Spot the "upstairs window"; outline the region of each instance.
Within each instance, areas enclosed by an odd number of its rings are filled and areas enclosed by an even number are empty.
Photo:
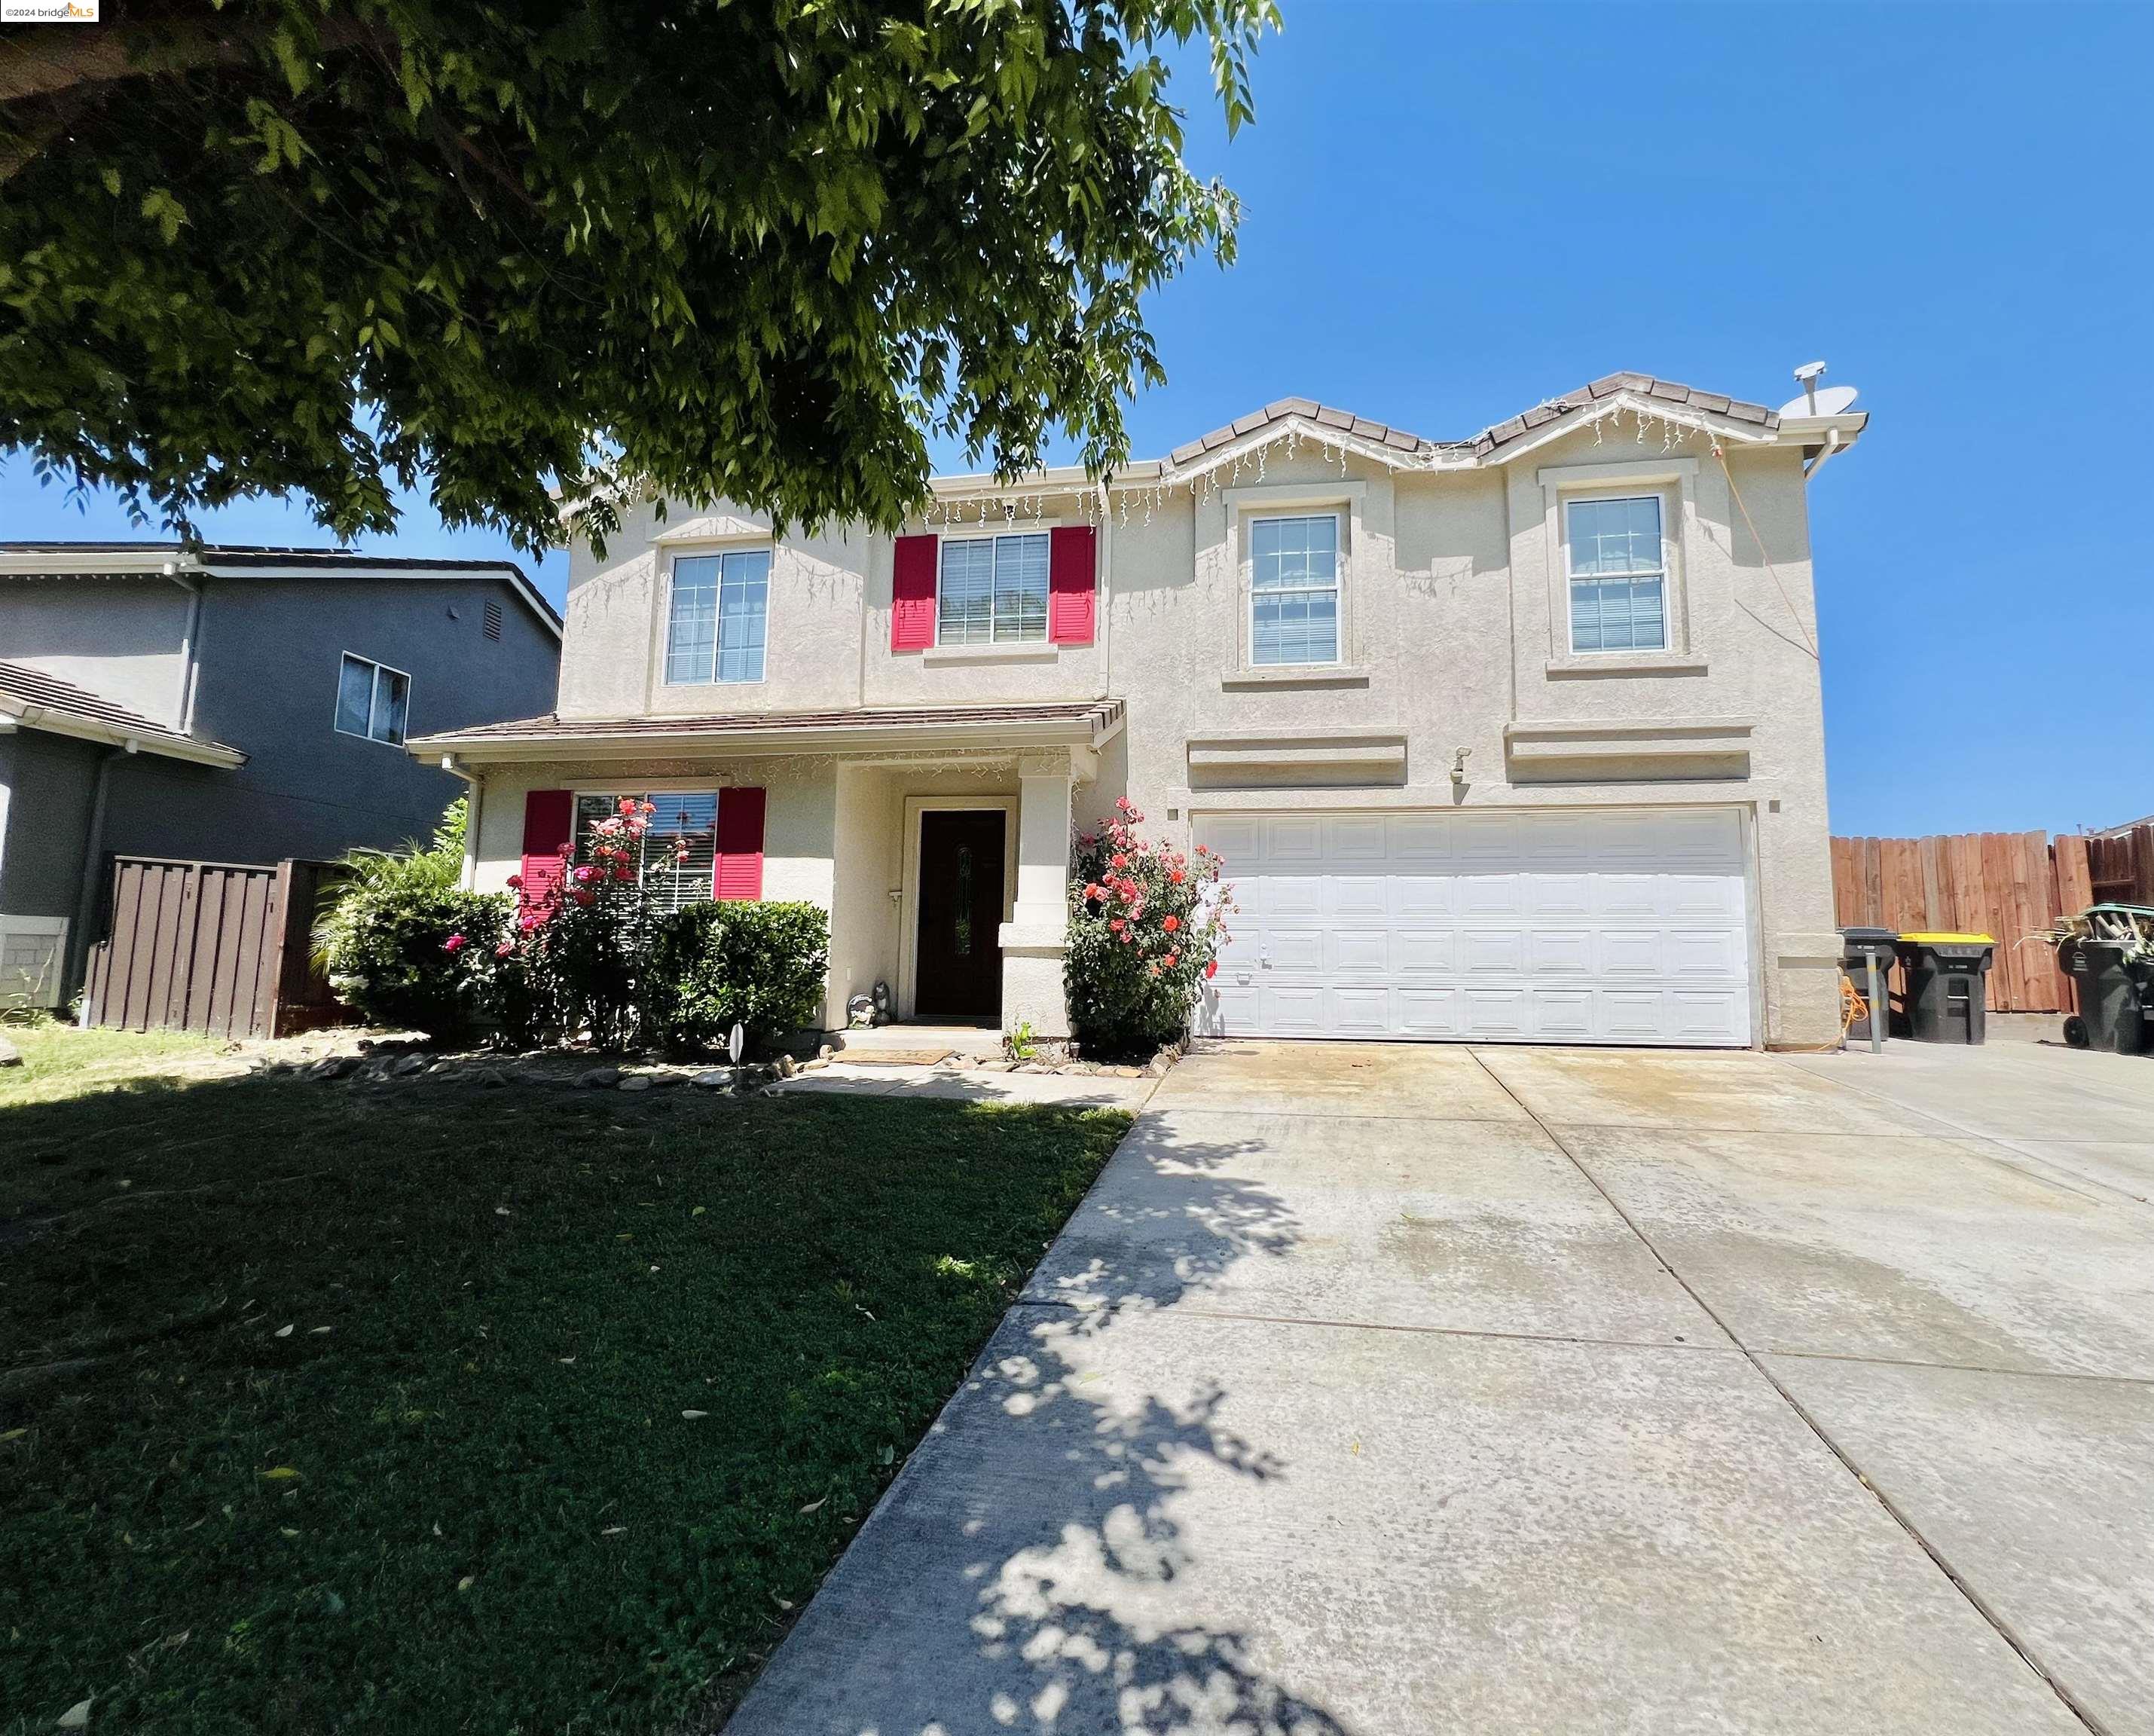
[[[1044,532],[967,539],[944,539],[941,544],[937,641],[943,646],[1043,641],[1047,640],[1050,538]]]
[[[1339,661],[1339,521],[1336,514],[1258,518],[1250,521],[1251,600],[1250,659],[1253,665],[1326,664]]]
[[[410,683],[409,675],[346,652],[341,661],[334,728],[339,733],[401,746],[406,738]]]
[[[1657,651],[1667,649],[1665,554],[1662,537],[1662,501],[1657,493],[1634,497],[1573,500],[1567,503],[1565,538],[1570,595],[1571,649],[1575,653],[1626,650]]]
[[[674,561],[665,680],[670,686],[758,682],[763,680],[771,550],[764,549],[733,551],[708,556],[678,557]]]

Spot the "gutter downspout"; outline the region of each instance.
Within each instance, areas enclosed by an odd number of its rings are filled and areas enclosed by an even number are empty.
[[[454,753],[443,753],[439,761],[440,768],[462,780],[467,787],[466,832],[462,881],[462,889],[468,891],[475,889],[479,854],[479,835],[485,787],[483,775],[466,767]]]
[[[1100,656],[1100,699],[1112,697],[1111,660],[1111,629],[1113,590],[1113,520],[1110,498],[1105,478],[1095,479],[1095,489],[1100,510],[1101,528],[1100,574],[1099,590],[1097,631]]]
[[[176,560],[166,562],[163,574],[190,595],[182,644],[182,660],[178,691],[172,710],[173,726],[181,734],[192,734],[199,663],[199,644],[204,593],[202,583],[182,575]]]
[[[91,812],[85,835],[77,907],[69,935],[61,984],[61,1003],[86,987],[86,963],[89,932],[97,911],[103,886],[102,866],[103,843],[110,771],[116,758],[135,751],[132,743],[108,748],[100,759],[94,784]],[[78,1022],[84,1029],[96,1024],[96,1012],[84,994]]]
[[[1827,430],[1826,445],[1804,466],[1804,474],[1806,480],[1812,478],[1840,451],[1844,449],[1844,443],[1837,428]]]

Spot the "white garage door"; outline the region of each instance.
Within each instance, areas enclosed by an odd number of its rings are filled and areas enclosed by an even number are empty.
[[[1750,973],[1741,821],[1733,810],[1665,810],[1623,813],[1297,813],[1196,815],[1196,840],[1220,853],[1237,902],[1205,1022],[1217,1034],[1745,1046],[1750,1040]]]

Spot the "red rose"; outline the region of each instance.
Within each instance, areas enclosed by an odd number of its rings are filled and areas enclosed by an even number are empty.
[[[588,887],[579,886],[574,891],[573,895],[574,901],[580,906],[588,906],[595,903],[595,896]]]
[[[1111,857],[1111,865],[1118,870],[1127,866],[1127,858],[1125,855],[1118,852]]]
[[[1217,961],[1214,959],[1207,962],[1205,967],[1204,974],[1207,979],[1215,977],[1217,970]]]
[[[512,890],[520,890],[523,884],[523,877],[518,874],[512,874],[506,879],[506,886]]]
[[[1181,925],[1179,920],[1176,916],[1170,914],[1164,917],[1162,926],[1166,932],[1172,933],[1177,931]]]

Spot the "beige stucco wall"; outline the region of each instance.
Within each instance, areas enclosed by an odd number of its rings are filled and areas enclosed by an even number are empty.
[[[1127,727],[1100,754],[1098,779],[1075,793],[1080,824],[1095,823],[1123,793],[1146,811],[1151,829],[1187,845],[1194,814],[1244,808],[1715,806],[1742,810],[1753,845],[1752,905],[1760,973],[1758,1031],[1775,1044],[1828,1043],[1839,1029],[1820,701],[1804,477],[1798,451],[1728,444],[1724,466],[1700,435],[1637,439],[1628,427],[1580,430],[1501,467],[1397,473],[1374,460],[1277,448],[1191,491],[1119,490],[1101,533],[1100,632],[1092,646],[1029,648],[1018,657],[890,650],[891,540],[846,532],[784,544],[774,561],[763,682],[671,690],[658,683],[671,546],[649,510],[626,526],[603,560],[582,549],[574,557],[561,709],[572,716],[987,703],[1110,696],[1127,700]],[[759,771],[728,762],[725,779],[772,786],[770,896],[816,896],[835,916],[831,1006],[905,969],[901,905],[906,796],[984,786],[1001,773],[770,760]],[[1550,539],[1565,492],[1660,489],[1672,550],[1667,655],[1572,658],[1560,550]],[[1248,670],[1243,523],[1252,511],[1338,509],[1346,523],[1341,670],[1261,681]],[[1651,748],[1554,777],[1510,758],[1506,728],[1522,724],[1726,728],[1728,758],[1678,762]],[[1192,775],[1190,741],[1300,744],[1336,736],[1402,741],[1405,762],[1376,774],[1344,763],[1332,788],[1253,775],[1225,784]],[[565,782],[558,770],[492,780],[480,846],[482,884],[510,872],[520,835],[520,789]],[[1099,518],[1095,494],[1022,496],[1015,528]],[[960,525],[927,523],[942,535],[983,534],[970,503]],[[648,774],[709,782],[709,771],[675,765]],[[1458,750],[1467,753],[1464,784],[1451,777]]]

